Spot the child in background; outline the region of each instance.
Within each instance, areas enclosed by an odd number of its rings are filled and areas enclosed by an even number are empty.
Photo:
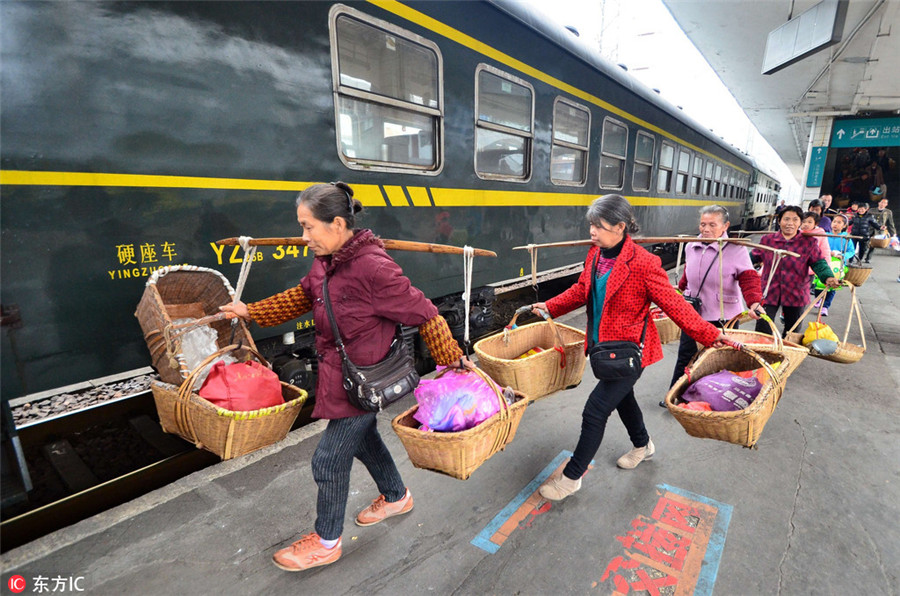
[[[800,229],[801,233],[808,232],[812,234],[824,234],[821,236],[814,236],[819,248],[822,258],[830,263],[830,255],[831,253],[827,237],[824,236],[825,232],[822,228],[818,226],[820,218],[819,213],[812,211],[803,212]],[[810,284],[810,293],[814,296],[818,295],[819,291],[815,286],[815,273],[809,268]],[[818,303],[814,306],[818,307]]]
[[[841,270],[855,254],[855,248],[847,233],[847,218],[842,214],[836,214],[832,220],[832,233],[841,235],[841,237],[828,237],[828,241],[831,257],[837,257],[841,259]],[[829,308],[834,298],[835,294],[835,290],[829,290],[825,299],[822,311],[822,316],[827,316]]]

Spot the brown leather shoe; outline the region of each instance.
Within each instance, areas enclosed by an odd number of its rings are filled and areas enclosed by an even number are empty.
[[[340,538],[335,547],[328,549],[322,545],[319,536],[314,532],[303,537],[289,546],[274,553],[273,558],[274,564],[281,569],[294,572],[331,564],[340,558],[342,551]]]
[[[379,495],[370,506],[361,511],[356,518],[356,524],[363,527],[376,524],[390,517],[401,515],[407,513],[412,510],[414,505],[412,496],[407,488],[405,496],[398,501],[392,503],[386,502],[384,495]]]

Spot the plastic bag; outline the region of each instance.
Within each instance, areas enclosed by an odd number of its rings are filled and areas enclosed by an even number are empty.
[[[890,243],[890,248],[896,251],[900,251],[900,238],[896,235],[891,238]]]
[[[810,321],[801,341],[801,343],[805,346],[818,339],[825,339],[837,342],[840,341],[829,325],[816,321]]]
[[[181,352],[184,356],[187,368],[192,371],[204,360],[218,350],[217,341],[218,333],[208,325],[200,325],[189,329],[178,337],[181,344]],[[213,365],[220,361],[227,364],[238,362],[235,358],[228,353],[216,359],[200,372],[195,385],[202,386]],[[193,318],[185,318],[173,321],[173,325],[180,325],[197,321]]]
[[[199,391],[199,395],[213,404],[231,411],[251,411],[285,403],[277,374],[256,361],[226,364],[222,361],[217,361],[210,370],[207,378]]]
[[[696,411],[713,411],[711,407],[708,403],[701,401],[695,401],[691,402],[687,402],[679,403],[678,406],[684,409]]]
[[[434,379],[422,379],[415,390],[415,394],[419,407],[413,417],[422,424],[421,430],[448,431],[455,432],[472,428],[499,412],[500,406],[497,395],[491,386],[475,372],[451,370]],[[501,393],[500,387],[494,384]]]
[[[752,403],[761,391],[763,384],[754,376],[750,378],[745,378],[726,370],[706,376],[692,383],[682,395],[682,399],[689,402],[707,402],[714,411],[726,412],[744,409]]]

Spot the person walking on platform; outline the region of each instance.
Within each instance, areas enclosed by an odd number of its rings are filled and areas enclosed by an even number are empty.
[[[785,330],[790,329],[797,320],[809,301],[809,280],[807,271],[811,268],[819,278],[831,288],[837,287],[839,283],[834,277],[828,262],[822,257],[820,247],[816,238],[800,234],[803,211],[797,206],[790,206],[780,213],[778,219],[779,231],[762,237],[759,243],[768,247],[798,253],[800,257],[784,256],[774,274],[771,273],[775,256],[774,252],[754,248],[751,252],[751,259],[757,263],[762,262],[761,283],[768,288],[764,296],[763,305],[767,315],[773,319],[781,308],[784,320]],[[756,331],[766,333],[771,331],[765,321],[757,320]]]
[[[831,233],[832,229],[832,220],[830,216],[825,214],[825,209],[824,204],[821,199],[814,199],[809,203],[808,211],[816,213],[819,218],[818,225],[825,233]]]
[[[872,213],[877,231],[876,234],[887,234],[888,237],[894,237],[897,233],[892,211],[887,206],[889,201],[883,197],[878,204],[878,209]],[[864,258],[865,262],[869,262],[874,248],[870,243],[867,252]]]
[[[757,311],[762,300],[762,293],[759,275],[752,265],[747,248],[734,244],[722,244],[721,249],[717,243],[696,242],[685,245],[685,269],[677,286],[703,319],[718,327],[722,327],[726,321],[739,314],[743,309],[741,301],[742,295],[752,318],[758,319]],[[720,205],[708,205],[700,209],[700,238],[728,238],[727,230],[730,224],[728,210]],[[685,367],[697,352],[697,343],[690,335],[682,333],[676,362],[670,386],[674,385],[684,372]],[[722,261],[721,278],[718,264],[720,257]],[[660,407],[666,407],[664,402],[660,401]]]
[[[357,525],[368,526],[413,510],[412,497],[376,427],[376,413],[361,410],[351,405],[343,385],[342,363],[323,298],[323,281],[327,278],[335,319],[350,360],[359,365],[373,365],[387,355],[398,324],[417,326],[436,363],[453,367],[470,366],[435,306],[404,276],[400,267],[386,254],[381,241],[368,229],[355,229],[356,219],[362,207],[349,186],[341,182],[314,185],[301,192],[296,202],[297,219],[303,230],[303,236],[315,257],[309,272],[296,287],[251,304],[240,302],[220,307],[264,326],[280,325],[312,310],[316,329],[316,348],[319,363],[313,417],[329,421],[312,458],[312,473],[318,488],[315,531],[272,555],[275,565],[287,571],[298,571],[333,563],[341,557],[341,538],[349,490],[350,471],[355,457],[365,465],[381,494],[355,517]]]
[[[840,263],[841,269],[854,255],[854,247],[852,242],[848,237],[846,230],[847,224],[846,217],[842,214],[836,214],[832,220],[833,233],[841,236],[828,236],[829,254],[832,259],[840,259]],[[822,310],[822,316],[828,316],[830,307],[836,294],[836,290],[830,289],[826,294]]]
[[[851,224],[851,235],[862,237],[854,241],[856,245],[857,253],[856,259],[862,260],[866,263],[870,263],[869,239],[877,233],[878,229],[877,223],[873,215],[869,211],[869,206],[868,202],[861,202],[858,207],[858,211]]]
[[[564,499],[581,488],[581,479],[600,446],[609,416],[617,410],[634,448],[617,460],[619,468],[632,469],[653,455],[656,449],[644,424],[642,413],[635,396],[634,387],[644,368],[663,358],[661,344],[654,324],[650,323],[649,307],[653,301],[688,333],[705,345],[719,345],[728,339],[719,329],[702,319],[672,287],[659,259],[633,242],[631,236],[639,230],[631,205],[621,195],[606,195],[593,201],[587,211],[592,245],[586,257],[584,269],[576,283],[556,297],[532,305],[533,311],[545,310],[554,318],[585,305],[587,310],[586,348],[588,352],[600,343],[612,341],[628,341],[644,345],[637,374],[624,378],[600,378],[588,398],[583,410],[580,435],[573,455],[560,474],[553,475],[538,488],[543,497],[553,501]]]

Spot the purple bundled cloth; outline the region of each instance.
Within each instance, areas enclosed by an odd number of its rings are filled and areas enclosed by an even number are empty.
[[[715,411],[725,412],[742,410],[751,404],[761,391],[762,383],[755,377],[745,378],[726,370],[706,376],[692,383],[682,395],[682,399],[689,402],[702,401],[709,403],[711,408]]]
[[[491,385],[475,372],[451,370],[434,379],[422,379],[415,390],[415,394],[419,407],[413,417],[422,424],[421,431],[460,431],[474,427],[499,412],[500,405],[494,389]]]

